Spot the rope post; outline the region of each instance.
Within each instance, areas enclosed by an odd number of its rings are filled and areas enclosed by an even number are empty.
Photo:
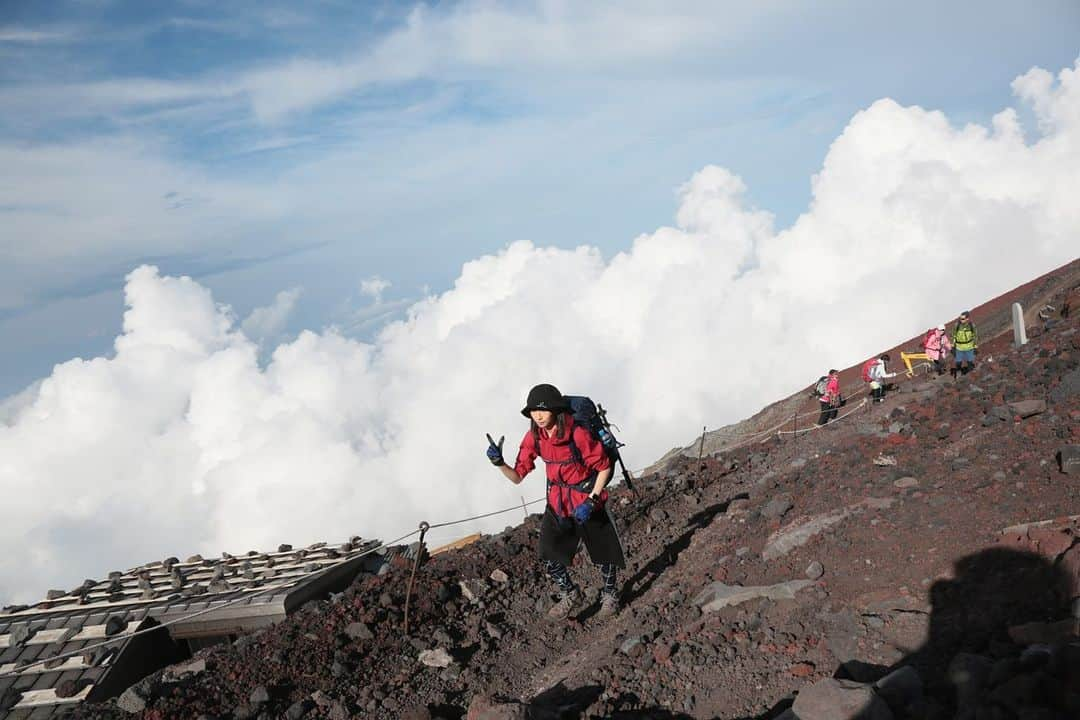
[[[408,584],[405,602],[403,626],[403,632],[407,635],[409,631],[409,613],[411,594],[413,587],[415,577],[420,560],[424,552],[424,540],[426,533],[430,527],[429,522],[423,521],[419,525],[419,529],[420,533],[418,542],[418,546]]]
[[[525,520],[528,521],[529,514],[526,505],[525,497],[522,494],[521,498],[522,508]]]
[[[797,449],[798,427],[798,414],[797,409],[793,416],[793,441],[796,449]]]
[[[698,464],[700,469],[700,464],[702,459],[703,453],[703,449],[707,427],[708,426],[703,426],[703,429],[699,444]]]

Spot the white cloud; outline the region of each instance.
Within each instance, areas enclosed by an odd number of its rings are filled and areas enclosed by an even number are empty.
[[[678,10],[646,3],[584,3],[543,2],[528,6],[501,6],[492,3],[467,1],[442,12],[417,4],[401,27],[369,46],[337,59],[296,59],[252,71],[236,80],[247,92],[257,119],[274,123],[290,113],[306,110],[362,88],[381,83],[399,83],[425,77],[451,78],[466,71],[502,74],[507,72],[546,73],[614,72],[621,75],[662,58],[668,61],[691,57],[705,48],[719,49],[747,32],[769,13],[765,2],[751,8],[736,3],[722,8],[710,3],[690,3]]]
[[[752,33],[757,24],[769,20],[773,2],[756,4],[688,2],[676,9],[648,2],[592,3],[541,2],[516,6],[469,0],[441,9],[417,4],[399,27],[371,41],[356,39],[350,49],[325,58],[310,52],[239,70],[215,70],[195,79],[181,81],[149,77],[107,79],[59,85],[37,81],[3,90],[4,104],[23,113],[84,116],[146,111],[152,107],[245,101],[257,122],[272,124],[358,91],[433,77],[454,83],[467,73],[536,77],[546,73],[562,85],[583,71],[641,79],[659,61],[690,71],[703,55],[725,54]],[[271,11],[241,19],[231,17],[209,20],[176,17],[163,20],[165,25],[187,29],[208,29],[224,32],[242,31],[253,26],[285,28],[309,22],[304,16]],[[42,42],[63,37],[56,32],[15,28],[0,34],[0,41]]]
[[[245,336],[257,342],[267,340],[273,340],[282,332],[302,293],[300,287],[278,292],[272,305],[254,309],[242,323],[241,329]]]
[[[856,115],[833,144],[813,184],[813,203],[791,228],[777,232],[768,213],[746,206],[743,182],[724,168],[705,166],[682,187],[675,225],[638,237],[628,249],[607,260],[594,247],[561,250],[521,241],[464,265],[453,289],[413,304],[406,319],[386,326],[371,344],[350,340],[333,331],[307,332],[275,349],[268,364],[260,368],[255,343],[208,291],[189,279],[165,277],[144,266],[128,276],[124,325],[113,359],[72,360],[0,413],[0,493],[10,500],[0,542],[34,549],[33,556],[0,558],[0,596],[37,598],[48,585],[72,586],[84,576],[170,554],[212,553],[359,535],[392,537],[417,525],[515,504],[521,494],[485,462],[483,434],[525,432],[517,411],[530,385],[544,380],[603,401],[623,430],[631,464],[645,465],[701,428],[733,420],[817,377],[823,367],[848,364],[954,315],[957,311],[1073,259],[1080,218],[1072,191],[1080,185],[1080,91],[1071,68],[1054,84],[1033,70],[1017,82],[1017,94],[1038,110],[1046,135],[1026,145],[1014,111],[1001,112],[990,127],[955,127],[941,114],[882,100]],[[542,495],[542,479],[532,476],[526,485],[529,498]],[[500,528],[513,518],[495,518],[483,527]]]
[[[61,42],[65,41],[73,37],[74,33],[71,29],[53,30],[46,30],[9,26],[0,28],[0,43],[35,44],[43,44]]]
[[[376,304],[380,304],[382,300],[382,294],[391,286],[390,282],[378,276],[372,276],[372,277],[362,280],[360,286],[361,294],[371,297]]]

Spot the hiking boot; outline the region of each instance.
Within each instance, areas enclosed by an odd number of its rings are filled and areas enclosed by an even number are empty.
[[[551,607],[548,612],[548,617],[554,620],[559,620],[566,619],[570,614],[582,601],[582,596],[580,591],[576,587],[573,590],[561,593],[560,600]]]
[[[596,617],[599,619],[603,619],[616,615],[619,609],[619,600],[617,595],[613,593],[601,593],[600,607]]]

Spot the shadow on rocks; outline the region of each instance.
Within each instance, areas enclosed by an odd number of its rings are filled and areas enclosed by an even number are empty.
[[[687,522],[687,530],[677,538],[663,547],[659,553],[624,583],[621,595],[624,606],[628,606],[646,593],[665,570],[676,562],[679,556],[689,545],[695,533],[710,524],[717,515],[726,512],[731,502],[737,499],[748,499],[749,495],[744,492],[723,502],[712,505],[691,516]]]
[[[931,607],[926,642],[890,668],[861,664],[853,671],[850,663],[841,666],[834,677],[802,688],[790,709],[777,716],[778,720],[848,720],[945,720],[1080,717],[1080,644],[1076,643],[1077,624],[1068,611],[1072,580],[1063,570],[1038,554],[996,546],[962,558],[955,563],[953,577],[933,583],[929,595]]]
[[[694,720],[693,716],[660,708],[647,708],[631,711],[615,712],[610,717],[614,720],[627,720],[631,719],[644,720]]]
[[[595,710],[594,704],[602,694],[603,688],[597,685],[592,685],[570,690],[561,683],[535,697],[528,703],[525,717],[529,720],[576,720],[595,717],[590,711],[590,707]],[[693,720],[693,716],[659,707],[652,707],[625,711],[605,712],[602,717],[617,720],[639,719],[644,720]]]

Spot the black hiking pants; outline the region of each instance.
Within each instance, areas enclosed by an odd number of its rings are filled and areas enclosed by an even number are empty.
[[[828,402],[820,401],[821,413],[817,422],[817,425],[824,425],[832,419],[836,418],[838,411],[838,406],[832,404]]]
[[[551,507],[547,506],[541,521],[539,551],[542,559],[568,566],[572,563],[580,545],[584,544],[593,563],[600,565],[610,564],[620,568],[625,568],[624,552],[613,520],[606,506],[595,509],[586,524],[579,525],[571,518],[561,518],[556,515]]]

